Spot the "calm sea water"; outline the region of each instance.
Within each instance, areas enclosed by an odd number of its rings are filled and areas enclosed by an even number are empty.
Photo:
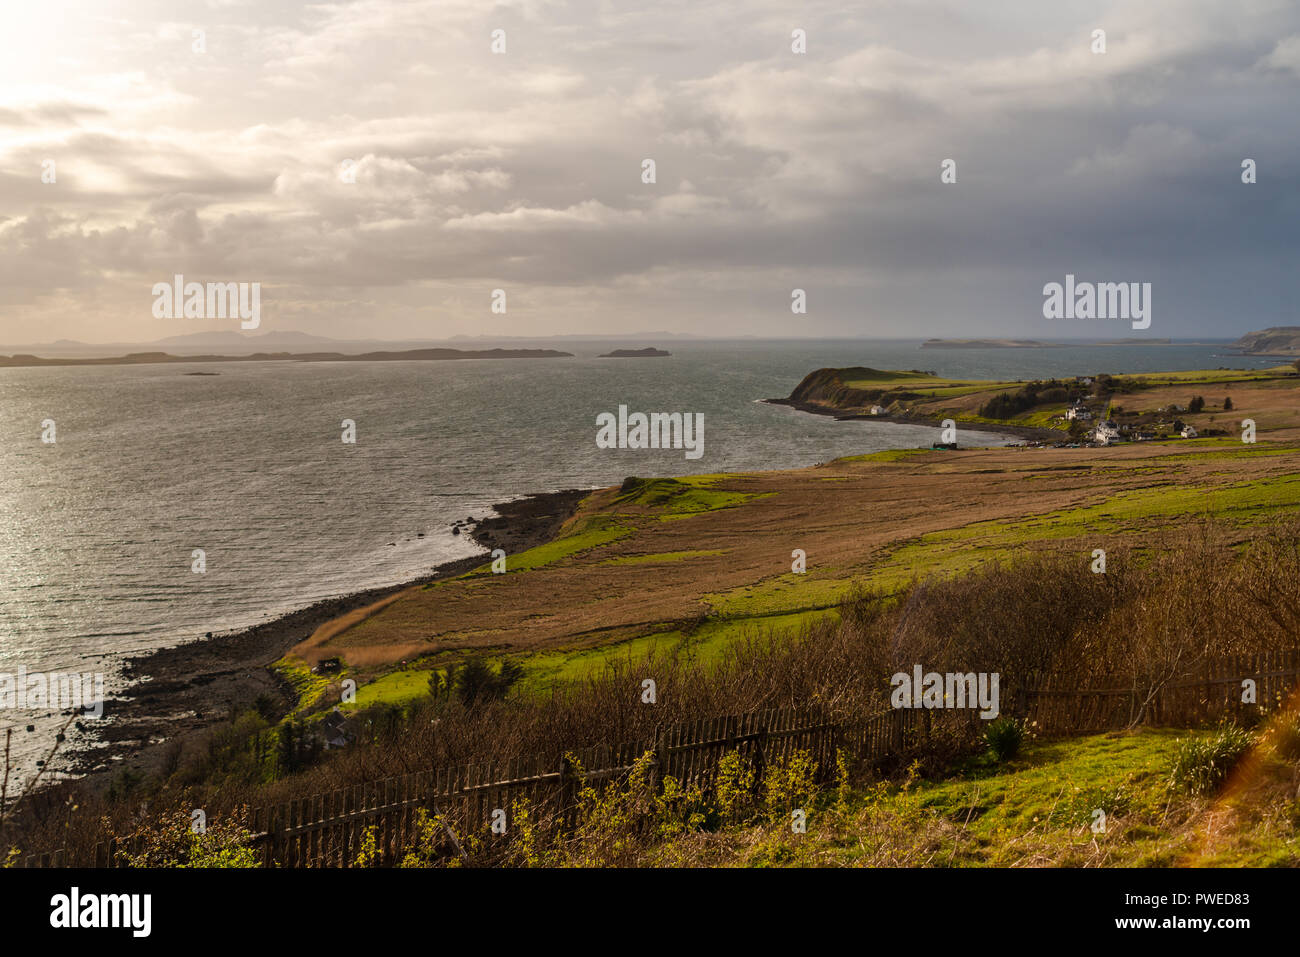
[[[1226,356],[1226,346],[1071,347],[1046,350],[921,350],[917,342],[670,343],[671,359],[598,359],[609,343],[550,344],[577,354],[573,359],[355,363],[239,363],[0,370],[0,670],[104,671],[112,693],[121,656],[247,626],[323,598],[409,579],[474,549],[450,533],[451,521],[488,515],[491,504],[531,492],[615,484],[628,475],[665,475],[798,467],[842,455],[931,444],[934,429],[872,422],[839,422],[756,401],[787,394],[807,372],[825,365],[931,369],[945,375],[998,378],[1273,364],[1266,360]],[[705,454],[692,462],[680,450],[604,451],[595,446],[595,416],[623,404],[633,411],[703,412]],[[0,728],[14,723],[18,766],[30,770],[58,715],[11,710],[0,714]],[[342,419],[356,421],[356,446],[340,441]],[[40,442],[41,421],[55,419],[57,443]],[[206,550],[206,574],[191,572],[193,549]],[[985,433],[982,444],[1002,444],[1004,438]]]

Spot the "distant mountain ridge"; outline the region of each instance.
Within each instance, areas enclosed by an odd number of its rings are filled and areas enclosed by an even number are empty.
[[[86,366],[214,362],[287,361],[309,362],[370,361],[410,361],[518,358],[573,358],[572,353],[546,349],[515,349],[461,350],[446,348],[434,348],[400,351],[375,351],[358,354],[331,352],[294,353],[288,352],[262,352],[249,355],[219,355],[211,354],[178,356],[162,352],[140,352],[119,356],[97,357],[40,357],[29,354],[0,355],[0,367]]]
[[[275,330],[253,333],[234,330],[211,330],[169,336],[148,342],[86,342],[64,338],[51,342],[0,342],[0,354],[15,354],[51,357],[104,358],[151,352],[165,352],[172,355],[207,355],[244,356],[261,353],[293,352],[297,353],[320,352],[358,353],[421,350],[447,347],[477,349],[496,347],[511,349],[525,346],[541,347],[547,343],[587,342],[610,343],[638,339],[642,341],[663,337],[681,340],[693,340],[701,337],[681,333],[532,336],[493,335],[398,339],[338,339],[295,330]]]

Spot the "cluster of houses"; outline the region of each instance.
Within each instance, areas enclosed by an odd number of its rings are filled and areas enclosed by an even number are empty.
[[[1105,446],[1127,441],[1150,441],[1159,437],[1159,433],[1153,429],[1126,424],[1120,424],[1111,419],[1104,419],[1097,422],[1087,437],[1093,444]],[[1093,413],[1082,400],[1077,400],[1067,408],[1065,418],[1070,421],[1091,422],[1094,417]],[[1194,427],[1176,420],[1172,424],[1172,433],[1183,438],[1196,438],[1198,433]],[[1163,412],[1180,412],[1186,410],[1178,406],[1169,406],[1158,411]]]
[[[1129,441],[1150,441],[1158,438],[1178,436],[1187,439],[1195,438],[1199,435],[1194,427],[1179,420],[1175,415],[1188,411],[1185,407],[1175,404],[1157,409],[1162,419],[1153,425],[1147,424],[1121,424],[1109,418],[1099,419],[1083,398],[1075,398],[1067,407],[1064,417],[1067,421],[1091,424],[1083,440],[1101,447]],[[889,415],[887,407],[876,404],[868,407],[868,413],[873,416]],[[1079,387],[1092,388],[1095,378],[1087,376],[1076,376],[1075,382]],[[936,445],[935,447],[956,447]]]
[[[1160,437],[1156,431],[1125,424],[1117,424],[1114,420],[1107,419],[1098,423],[1091,435],[1091,440],[1094,444],[1105,446],[1125,441],[1149,441]],[[1198,433],[1193,426],[1175,421],[1173,433],[1185,439],[1196,438]]]

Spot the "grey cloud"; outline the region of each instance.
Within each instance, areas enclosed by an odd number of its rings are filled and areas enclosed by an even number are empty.
[[[21,134],[0,152],[0,269],[17,282],[0,328],[42,313],[41,290],[105,304],[134,303],[132,288],[175,271],[256,278],[280,290],[304,323],[347,324],[365,307],[373,333],[395,336],[475,331],[483,288],[509,283],[513,302],[529,302],[534,333],[669,327],[689,331],[788,334],[790,285],[810,288],[809,334],[900,334],[899,323],[926,334],[1030,332],[1041,336],[1040,285],[1069,271],[1161,283],[1165,335],[1226,335],[1283,320],[1296,250],[1300,136],[1291,117],[1300,87],[1300,11],[1259,1],[1226,11],[1208,3],[1008,4],[989,10],[935,3],[846,14],[830,3],[792,10],[780,2],[639,9],[585,2],[489,7],[467,2],[426,5],[373,0],[358,5],[203,8],[210,58],[188,55],[184,31],[151,29],[142,5],[101,65],[92,61],[62,95],[35,106],[0,105],[0,123]],[[123,73],[130,55],[167,39],[159,68]],[[127,305],[100,337],[122,339],[139,317]],[[60,157],[60,185],[39,184],[39,157]],[[809,55],[788,52],[793,26],[809,30]],[[492,57],[487,33],[507,29],[510,53]],[[1090,54],[1089,32],[1107,28],[1109,52]],[[1259,184],[1240,184],[1242,158],[1259,163]],[[958,184],[939,184],[939,163],[956,159]],[[641,184],[640,162],[656,159],[658,183]],[[575,328],[574,301],[618,306],[586,310]],[[356,183],[339,181],[342,161],[355,162]],[[88,336],[73,318],[59,333]]]

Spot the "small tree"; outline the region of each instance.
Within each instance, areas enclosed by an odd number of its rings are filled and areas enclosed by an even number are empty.
[[[292,721],[287,721],[280,726],[278,732],[277,753],[278,765],[281,775],[290,774],[298,770],[298,730]]]
[[[457,689],[462,703],[468,706],[478,701],[493,697],[492,688],[494,676],[490,667],[485,659],[476,656],[468,659],[462,664],[457,677]]]
[[[1234,407],[1232,401],[1230,397],[1225,397],[1224,401],[1223,406],[1224,411],[1232,411]]]
[[[458,672],[456,689],[463,704],[469,706],[479,701],[500,700],[504,698],[511,687],[523,677],[524,668],[516,662],[504,659],[495,672],[483,657],[474,656],[466,660]]]
[[[1188,407],[1188,413],[1200,413],[1204,408],[1205,403],[1203,397],[1199,396],[1195,396],[1190,400]]]

